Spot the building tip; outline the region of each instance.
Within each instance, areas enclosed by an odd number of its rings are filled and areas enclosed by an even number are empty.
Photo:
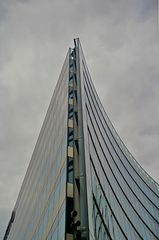
[[[76,38],[73,39],[75,47],[79,44],[79,38],[80,37]]]

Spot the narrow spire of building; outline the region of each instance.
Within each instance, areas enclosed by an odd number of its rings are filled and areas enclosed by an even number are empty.
[[[79,39],[74,39],[74,48],[68,51],[63,67],[52,98],[36,145],[28,168],[16,203],[3,240],[116,240],[159,239],[159,186],[142,168],[129,152],[121,140],[111,123],[101,103],[94,86],[88,70]]]

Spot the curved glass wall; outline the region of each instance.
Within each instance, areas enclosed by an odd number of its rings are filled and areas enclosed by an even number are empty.
[[[80,47],[81,65],[81,74],[83,89],[83,111],[86,112],[84,122],[85,120],[85,126],[84,131],[87,148],[85,153],[86,157],[87,189],[89,218],[89,223],[90,239],[142,239],[146,240],[151,239],[159,239],[159,186],[142,168],[132,156],[127,149],[116,132],[103,108],[95,89],[88,71],[82,50]]]
[[[75,49],[70,49],[68,53],[52,98],[36,145],[11,218],[3,240],[74,240],[122,240],[126,239],[131,240],[154,240],[159,239],[159,185],[146,173],[129,152],[123,143],[115,130],[104,109],[96,92],[89,73],[80,44],[78,39],[75,39]]]

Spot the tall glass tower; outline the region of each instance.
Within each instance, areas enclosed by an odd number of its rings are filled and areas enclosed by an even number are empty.
[[[129,152],[118,135],[111,123],[100,101],[93,84],[88,70],[79,39],[74,39],[74,49],[69,49],[50,104],[26,174],[16,203],[3,240],[99,240],[154,240],[159,239],[159,185],[146,173]]]

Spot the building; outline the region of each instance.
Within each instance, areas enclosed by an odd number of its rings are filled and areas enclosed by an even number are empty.
[[[126,239],[131,240],[136,240],[140,239],[149,240],[159,239],[159,185],[146,173],[129,152],[121,140],[111,123],[100,101],[93,84],[85,61],[79,39],[74,39],[74,49],[69,49],[46,116],[25,177],[9,223],[3,240],[71,240],[76,239],[89,240],[122,240]]]

